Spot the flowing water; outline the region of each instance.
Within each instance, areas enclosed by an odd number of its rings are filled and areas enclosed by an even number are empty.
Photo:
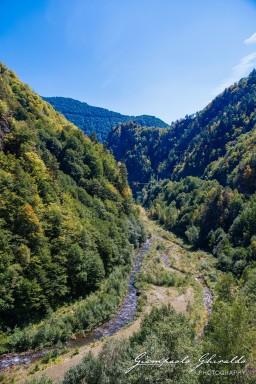
[[[112,319],[88,333],[78,334],[72,339],[68,339],[65,343],[67,347],[79,347],[90,344],[92,342],[106,336],[111,336],[130,322],[134,320],[137,307],[137,300],[138,292],[135,286],[135,279],[141,267],[143,258],[150,248],[152,244],[152,239],[147,239],[143,246],[139,249],[129,280],[128,291],[121,305]],[[44,356],[45,354],[54,349],[54,347],[50,348],[46,348],[36,352],[34,350],[19,354],[8,354],[0,356],[0,369],[5,369],[15,365],[28,364]],[[204,306],[210,315],[213,298],[205,279],[201,276],[194,276],[195,280],[199,282],[203,286],[204,294]],[[162,259],[165,265],[171,270],[182,275],[186,273],[171,266],[168,255],[169,254],[165,254]],[[164,240],[160,235],[152,235],[155,238]]]
[[[152,239],[147,239],[143,246],[139,249],[129,280],[128,291],[121,305],[112,319],[88,333],[76,335],[75,339],[68,339],[66,342],[66,346],[71,347],[78,347],[86,345],[105,336],[111,336],[130,322],[134,320],[137,307],[137,298],[138,292],[135,286],[135,279],[141,267],[143,258],[150,248],[152,244]],[[8,354],[0,356],[0,369],[5,369],[15,365],[28,364],[43,356],[54,348],[46,348],[36,352],[30,351],[20,354]]]

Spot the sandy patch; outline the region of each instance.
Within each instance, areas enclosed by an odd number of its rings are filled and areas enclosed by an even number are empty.
[[[172,287],[155,287],[154,290],[147,292],[147,302],[148,304],[145,309],[145,313],[149,313],[152,307],[155,306],[159,307],[165,304],[170,304],[174,308],[176,312],[181,313],[186,313],[188,303],[194,304],[194,291],[193,287],[189,287],[184,294],[180,295],[176,289]]]

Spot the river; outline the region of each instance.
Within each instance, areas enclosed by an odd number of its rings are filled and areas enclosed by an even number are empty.
[[[82,334],[77,334],[74,339],[68,339],[65,343],[67,347],[80,347],[88,344],[103,337],[111,336],[130,322],[134,320],[137,308],[137,302],[138,292],[135,286],[135,280],[136,276],[140,270],[144,256],[149,250],[152,244],[152,239],[148,238],[141,248],[138,250],[134,265],[130,275],[127,293],[121,305],[112,319],[88,333]],[[31,351],[19,354],[5,354],[0,357],[0,369],[2,370],[14,366],[22,364],[28,364],[44,356],[48,352],[54,349],[54,347],[50,348],[46,348],[36,352],[35,351]]]

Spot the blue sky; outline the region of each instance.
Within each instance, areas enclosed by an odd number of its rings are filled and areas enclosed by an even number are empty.
[[[70,97],[126,114],[149,114],[157,116],[168,122],[200,110],[216,95],[229,85],[246,75],[256,66],[256,1],[247,0],[76,0],[0,0],[1,23],[0,28],[0,60],[13,70],[38,93],[45,96],[63,96]]]

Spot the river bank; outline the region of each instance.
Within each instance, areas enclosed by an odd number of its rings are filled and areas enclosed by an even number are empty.
[[[171,304],[176,311],[187,315],[195,325],[197,334],[201,334],[211,310],[212,297],[210,292],[210,300],[206,301],[206,283],[208,276],[202,281],[202,271],[199,266],[203,263],[208,263],[211,273],[214,266],[214,257],[203,253],[198,260],[198,252],[189,252],[189,257],[187,250],[179,244],[175,243],[173,235],[165,231],[155,223],[149,220],[144,213],[144,220],[150,235],[137,257],[129,282],[128,293],[121,306],[113,318],[102,326],[97,328],[88,335],[78,335],[72,340],[68,341],[69,351],[60,356],[50,359],[45,363],[40,361],[24,366],[13,368],[7,373],[10,378],[19,375],[20,379],[17,383],[22,384],[26,383],[29,378],[35,377],[48,376],[60,383],[66,371],[72,366],[78,364],[90,350],[97,355],[101,350],[106,341],[112,338],[125,339],[140,329],[140,324],[145,314],[150,312],[153,306],[159,307],[165,304]],[[181,274],[183,280],[176,286],[169,286],[149,284],[143,280],[143,275],[148,271],[157,271],[156,264],[163,268],[170,269],[169,274]],[[178,269],[178,264],[184,264],[182,269]],[[193,277],[191,271],[195,274]],[[207,284],[207,289],[210,290]]]

